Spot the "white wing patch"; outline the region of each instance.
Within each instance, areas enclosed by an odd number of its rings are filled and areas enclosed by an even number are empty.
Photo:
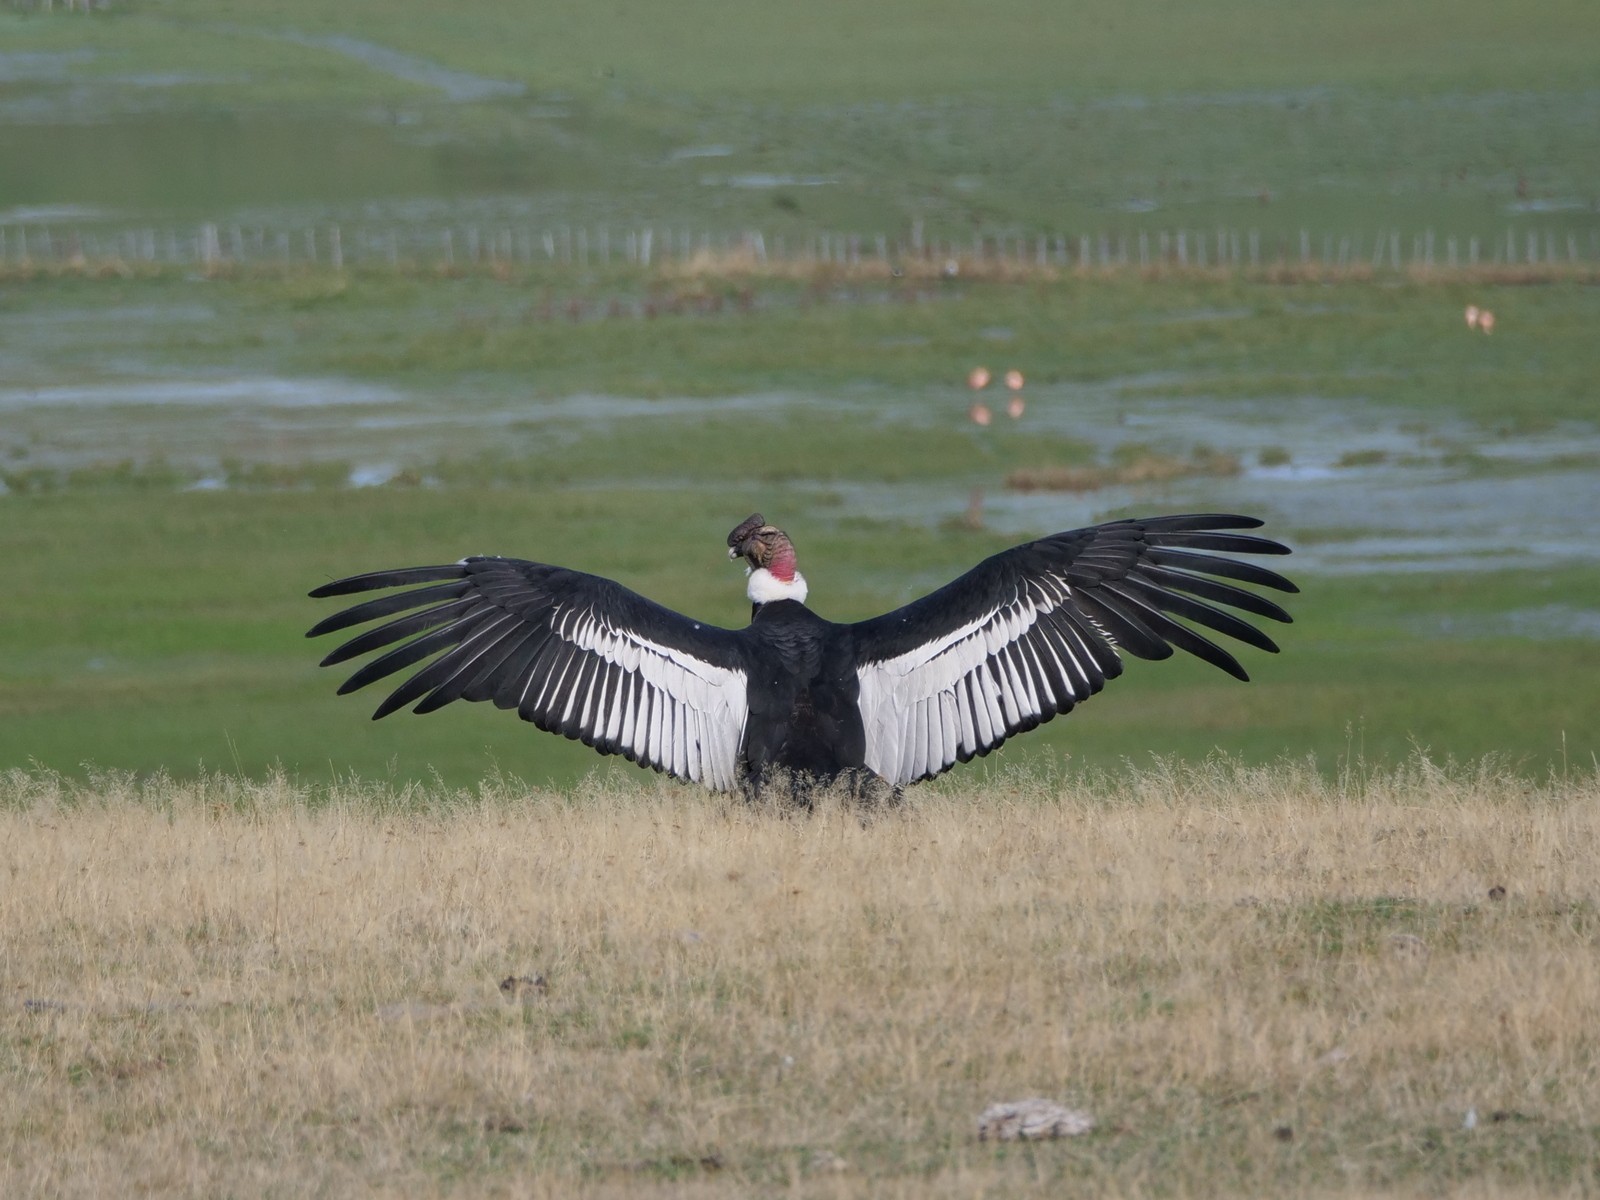
[[[683,779],[728,792],[737,788],[738,755],[748,710],[746,673],[707,663],[688,653],[655,643],[633,630],[616,626],[590,608],[553,611],[550,623],[555,637],[528,672],[518,709],[550,726],[574,728],[583,741],[602,749],[628,754],[639,762]]]
[[[1106,679],[1086,638],[1104,636],[1090,620],[1073,609],[1071,589],[1064,579],[1054,576],[1026,581],[1015,596],[977,619],[894,658],[858,666],[859,704],[866,735],[866,766],[897,786],[933,777],[956,763],[993,750],[1008,737],[1064,712],[1102,687]]]

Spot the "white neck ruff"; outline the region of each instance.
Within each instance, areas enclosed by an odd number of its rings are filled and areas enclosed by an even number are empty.
[[[803,575],[797,571],[790,582],[782,582],[766,568],[759,568],[749,572],[747,587],[747,596],[753,604],[761,604],[786,599],[804,603],[808,589]]]

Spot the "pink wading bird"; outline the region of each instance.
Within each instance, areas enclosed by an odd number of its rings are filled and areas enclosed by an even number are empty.
[[[1492,311],[1487,310],[1483,310],[1479,312],[1478,325],[1479,329],[1485,334],[1492,334],[1495,323],[1495,317]]]
[[[1014,368],[1007,371],[1004,377],[1004,381],[1011,394],[1006,407],[1006,411],[1011,420],[1020,419],[1025,410],[1025,401],[1020,393],[1024,383],[1024,377],[1021,371]]]
[[[970,371],[967,379],[968,387],[977,393],[988,386],[991,380],[991,374],[987,367],[979,366]],[[969,409],[969,418],[978,426],[988,426],[992,419],[991,409],[980,399],[975,399]]]

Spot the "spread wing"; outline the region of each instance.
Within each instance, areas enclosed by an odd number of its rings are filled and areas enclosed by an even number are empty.
[[[734,789],[747,711],[747,676],[738,633],[692,621],[610,580],[546,564],[494,557],[471,557],[454,564],[377,572],[335,581],[310,592],[315,599],[409,586],[327,617],[307,633],[313,637],[378,620],[385,622],[350,639],[322,659],[325,667],[382,649],[338,689],[342,695],[436,657],[407,678],[377,707],[374,720],[416,701],[414,712],[427,713],[455,700],[491,701],[541,728],[683,779],[721,790]]]
[[[1240,583],[1288,592],[1299,590],[1288,579],[1253,563],[1208,552],[1287,555],[1287,546],[1236,531],[1260,527],[1259,520],[1223,513],[1120,521],[1058,534],[996,554],[942,589],[891,613],[855,625],[861,710],[866,732],[867,766],[897,786],[932,777],[1072,708],[1123,671],[1118,649],[1141,658],[1160,659],[1181,648],[1242,680],[1249,678],[1232,654],[1178,618],[1269,652],[1278,651],[1272,639],[1228,608],[1283,623],[1292,619],[1281,607]]]

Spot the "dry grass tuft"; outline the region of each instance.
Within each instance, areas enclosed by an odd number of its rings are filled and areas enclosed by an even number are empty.
[[[1136,278],[1149,282],[1220,282],[1238,280],[1283,285],[1308,285],[1403,280],[1416,285],[1471,286],[1529,286],[1600,283],[1600,265],[1589,261],[1549,260],[1533,263],[1431,264],[1412,262],[1374,267],[1368,260],[1333,262],[1264,258],[1256,263],[1201,263],[1118,258],[1082,263],[1039,262],[1035,256],[905,254],[879,258],[875,246],[859,246],[856,258],[768,257],[742,242],[725,249],[702,249],[685,258],[663,259],[648,267],[628,268],[647,278],[664,282],[705,284],[780,280],[816,286],[901,280],[924,284],[960,280],[968,282],[1047,284],[1071,278],[1110,281]],[[78,256],[0,263],[0,283],[17,285],[67,279],[118,281],[194,277],[239,280],[347,281],[353,278],[458,279],[478,277],[523,284],[549,279],[555,269],[548,264],[526,265],[493,258],[472,262],[403,258],[391,263],[355,262],[338,269],[325,263],[221,260],[208,264],[131,260],[115,255],[92,258]]]
[[[1233,477],[1242,471],[1239,459],[1234,455],[1205,448],[1197,448],[1187,454],[1173,454],[1137,446],[1133,451],[1108,464],[1066,465],[1015,469],[1004,480],[1008,488],[1022,492],[1045,491],[1080,492],[1099,490],[1105,487],[1167,482],[1181,478],[1204,477]]]
[[[1071,278],[1110,280],[1136,278],[1150,282],[1247,280],[1282,285],[1369,282],[1379,279],[1403,279],[1414,284],[1521,286],[1563,283],[1593,283],[1600,279],[1600,265],[1586,261],[1547,261],[1536,263],[1429,264],[1409,262],[1402,266],[1373,266],[1367,260],[1334,262],[1265,258],[1255,264],[1148,261],[1113,259],[1084,263],[1039,262],[1032,256],[906,254],[879,258],[874,247],[859,247],[858,257],[828,260],[805,257],[764,257],[748,244],[701,250],[684,259],[665,260],[651,269],[659,278],[672,280],[781,279],[819,284],[903,279],[921,282],[961,280],[994,283],[1049,283]]]
[[[84,787],[38,772],[0,777],[4,991],[0,1195],[610,1194],[646,1190],[713,1196],[770,1192],[931,1196],[1250,1192],[1256,1194],[1593,1193],[1600,1185],[1600,784],[1592,777],[1534,786],[1488,767],[1446,771],[1422,760],[1389,777],[1329,782],[1306,767],[1157,766],[1117,783],[1012,777],[918,792],[904,808],[863,819],[837,804],[805,817],[757,813],[671,785],[601,786],[557,796],[494,780],[472,794],[214,778],[195,784],[107,777]],[[1030,1146],[977,1141],[975,1116],[1016,1096],[1042,1096],[1095,1116],[1089,1135]]]

